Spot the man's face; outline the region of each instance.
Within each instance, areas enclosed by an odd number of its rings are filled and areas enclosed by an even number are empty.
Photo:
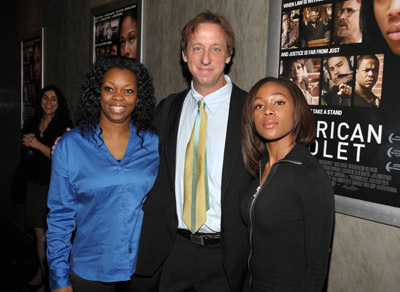
[[[352,73],[348,62],[346,57],[342,56],[336,56],[338,57],[333,57],[329,58],[327,62],[328,66],[328,70],[332,79],[335,84],[336,85],[340,85],[340,84],[349,82],[352,78],[352,74],[343,77],[339,77],[340,74],[345,74]]]
[[[290,18],[288,14],[284,14],[283,16],[282,23],[283,21],[283,26],[284,30],[288,30],[290,26]]]
[[[230,62],[231,58],[228,54],[226,37],[224,32],[220,25],[212,23],[200,23],[196,28],[195,32],[190,37],[186,49],[186,53],[182,52],[183,59],[187,64],[192,76],[194,87],[201,95],[205,96],[219,89],[225,85],[224,73],[225,65]]]
[[[341,37],[346,37],[353,36],[359,33],[361,33],[359,25],[360,9],[361,4],[356,1],[358,0],[350,0],[344,2],[342,8],[339,12],[338,35]]]
[[[317,12],[315,11],[311,11],[310,14],[310,20],[313,24],[314,23],[317,21]]]
[[[372,89],[372,88],[376,83],[378,78],[379,70],[379,65],[377,61],[372,59],[363,59],[359,67],[356,71],[356,82],[362,87],[368,89]]]
[[[374,12],[377,23],[386,41],[391,49],[395,54],[400,55],[400,0],[374,0]]]

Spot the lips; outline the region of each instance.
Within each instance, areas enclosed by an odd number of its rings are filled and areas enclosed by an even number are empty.
[[[125,111],[125,107],[123,106],[110,106],[111,111],[118,114],[123,112]]]
[[[388,37],[392,40],[400,40],[400,23],[398,23],[390,25],[387,31],[387,33]]]
[[[263,123],[263,127],[267,129],[270,129],[276,126],[277,125],[279,124],[276,121],[272,120],[268,120],[264,122]]]

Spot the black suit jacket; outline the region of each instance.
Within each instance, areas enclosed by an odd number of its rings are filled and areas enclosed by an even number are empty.
[[[177,232],[178,221],[176,211],[175,188],[175,171],[177,135],[182,106],[188,90],[172,95],[162,101],[156,111],[156,122],[160,137],[160,164],[158,176],[154,186],[143,206],[144,216],[140,241],[136,271],[137,275],[149,277],[155,274],[160,268],[172,249]],[[244,168],[241,152],[240,142],[241,120],[242,110],[246,92],[234,85],[233,86],[230,104],[223,165],[221,193],[221,201],[222,211],[221,226],[222,252],[224,267],[232,291],[241,291],[247,267],[248,249],[248,238],[246,228],[240,216],[240,200],[246,193],[251,181],[251,177]]]

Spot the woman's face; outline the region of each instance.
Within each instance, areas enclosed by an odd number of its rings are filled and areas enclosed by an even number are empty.
[[[120,34],[120,50],[121,56],[127,57],[130,58],[136,58],[137,48],[137,21],[130,16],[127,16],[123,21],[121,25]]]
[[[105,73],[103,83],[101,87],[101,108],[100,125],[104,123],[122,123],[126,122],[129,123],[133,111],[137,103],[137,91],[136,78],[134,73],[127,69],[113,68]]]
[[[302,64],[298,62],[293,62],[290,68],[290,77],[293,81],[294,82],[298,82],[302,81],[304,74],[304,72]]]
[[[282,141],[286,141],[290,144],[294,141],[292,132],[295,124],[295,107],[293,99],[288,89],[280,84],[275,82],[268,82],[261,86],[257,93],[253,103],[253,120],[258,134],[268,142]]]
[[[43,95],[41,101],[41,106],[43,110],[45,115],[54,115],[58,107],[58,99],[56,94],[54,90],[47,90]]]
[[[374,0],[374,12],[377,23],[387,43],[391,49],[395,54],[400,55],[400,0]]]

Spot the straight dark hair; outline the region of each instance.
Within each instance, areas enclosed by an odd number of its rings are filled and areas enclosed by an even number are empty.
[[[254,115],[254,103],[257,93],[261,86],[268,83],[276,83],[281,85],[287,89],[293,99],[295,105],[294,116],[295,123],[292,132],[294,139],[293,143],[309,146],[315,141],[316,128],[315,119],[305,98],[304,95],[297,85],[285,78],[266,77],[258,81],[250,90],[246,98],[242,114],[242,124],[241,141],[242,153],[245,167],[254,178],[259,174],[259,162],[267,153],[266,142],[257,132],[254,122],[253,113]]]

